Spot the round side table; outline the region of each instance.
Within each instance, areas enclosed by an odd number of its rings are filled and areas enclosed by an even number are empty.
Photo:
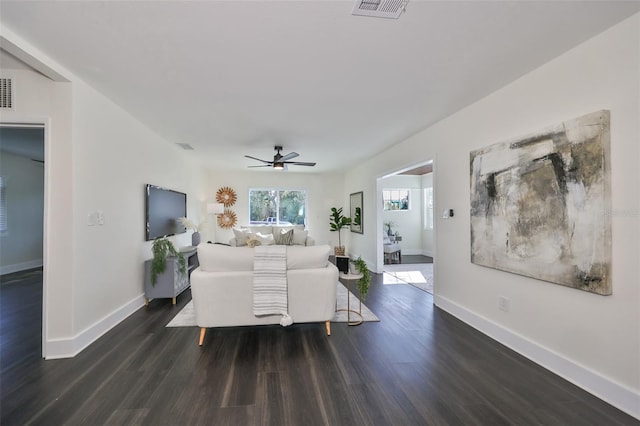
[[[361,313],[361,309],[362,305],[361,300],[359,300],[359,310],[357,311],[350,309],[350,292],[351,282],[355,282],[363,277],[363,274],[359,273],[356,274],[339,272],[339,278],[347,281],[347,309],[337,309],[336,312],[341,311],[347,311],[347,322],[349,326],[354,326],[359,325],[363,323],[363,318]],[[350,318],[351,313],[360,317],[360,319],[355,321],[351,321]]]

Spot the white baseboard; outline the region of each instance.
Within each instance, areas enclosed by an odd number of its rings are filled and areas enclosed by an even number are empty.
[[[55,339],[47,340],[46,347],[45,359],[52,359],[69,358],[73,357],[140,308],[144,305],[144,297],[141,295],[136,297],[111,313],[76,335],[67,339]]]
[[[640,420],[640,393],[613,381],[548,349],[489,320],[472,312],[461,306],[443,297],[435,295],[433,300],[437,306],[490,337],[547,369],[619,409]]]
[[[7,274],[21,271],[44,266],[43,265],[43,259],[37,259],[35,260],[9,265],[0,266],[0,275],[4,275]]]

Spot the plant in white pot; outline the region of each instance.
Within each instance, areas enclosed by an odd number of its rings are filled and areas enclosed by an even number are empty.
[[[340,231],[351,224],[351,219],[347,217],[342,214],[344,208],[339,208],[331,207],[330,224],[330,232],[338,232],[339,244],[337,247],[334,247],[334,252],[336,256],[344,256],[345,252],[345,247],[341,243],[341,236]]]
[[[201,225],[196,225],[193,221],[185,217],[181,217],[178,222],[188,230],[193,230],[192,239],[192,246],[197,246],[201,240],[201,236],[200,231],[203,227],[207,225],[207,220],[199,224]]]

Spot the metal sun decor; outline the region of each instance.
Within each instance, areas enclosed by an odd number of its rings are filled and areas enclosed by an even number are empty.
[[[493,145],[470,152],[471,210],[471,259],[472,263],[518,274],[602,295],[612,295],[611,264],[611,198],[610,176],[610,112],[602,110],[567,121],[531,136]]]
[[[237,198],[236,194],[234,190],[228,187],[222,187],[217,191],[216,196],[216,201],[223,204],[226,208],[235,204]]]
[[[225,209],[224,214],[218,215],[217,220],[218,226],[224,229],[229,229],[235,226],[237,221],[237,217],[235,213],[231,210]]]

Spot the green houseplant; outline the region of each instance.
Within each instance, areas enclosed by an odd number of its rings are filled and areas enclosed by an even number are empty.
[[[181,273],[186,274],[186,261],[183,255],[176,250],[175,247],[171,241],[165,238],[155,239],[152,245],[153,259],[151,265],[151,283],[154,287],[157,282],[158,275],[164,273],[166,266],[166,259],[170,256],[174,256],[178,258]]]
[[[335,255],[344,255],[345,251],[344,247],[341,243],[341,239],[340,230],[350,225],[352,220],[342,214],[343,208],[336,209],[335,207],[331,207],[330,224],[330,231],[333,232],[338,231],[339,245],[334,248]]]
[[[393,234],[393,232],[392,227],[396,225],[395,224],[394,222],[389,220],[389,221],[384,222],[384,226],[387,227],[387,234],[390,238]]]
[[[365,300],[370,286],[371,280],[370,272],[365,261],[359,256],[353,262],[357,271],[363,275],[358,281],[357,286],[360,293],[361,299],[363,301]]]

